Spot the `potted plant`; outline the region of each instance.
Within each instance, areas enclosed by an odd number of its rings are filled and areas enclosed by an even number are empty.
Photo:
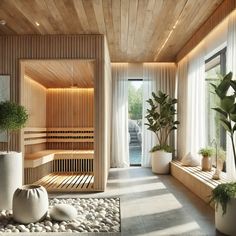
[[[201,148],[198,153],[202,155],[201,166],[202,164],[202,171],[211,171],[212,167],[212,161],[211,156],[213,155],[214,151],[215,150],[211,147],[207,147],[205,148]]]
[[[215,223],[217,230],[218,230],[223,233],[229,235],[236,235],[235,219],[236,217],[236,182],[231,182],[233,183],[226,183],[218,185],[212,192],[212,194],[210,202],[215,202]]]
[[[10,141],[11,133],[18,130],[23,127],[28,119],[28,115],[26,109],[22,106],[16,103],[8,101],[3,101],[5,102],[0,102],[0,130],[6,132],[7,138],[7,150],[4,152],[0,152],[0,209],[12,209],[12,202],[13,194],[16,189],[22,185],[22,154],[17,152],[10,151]]]
[[[148,130],[152,131],[157,136],[158,144],[153,147],[150,151],[152,154],[152,172],[160,174],[165,174],[169,173],[169,164],[172,159],[172,153],[174,149],[168,143],[168,138],[171,132],[176,129],[179,122],[175,120],[176,113],[175,104],[177,103],[177,99],[172,99],[166,94],[160,91],[156,95],[153,91],[152,98],[147,100],[151,108],[147,110],[147,115],[145,116],[147,120],[146,126],[148,126]]]
[[[236,96],[236,81],[232,79],[232,74],[231,72],[225,75],[218,85],[212,84],[214,88],[215,94],[219,97],[220,101],[220,107],[212,108],[216,111],[221,115],[220,122],[230,137],[233,152],[234,160],[235,165],[236,161],[235,143],[234,136],[236,129],[236,104],[235,100]],[[236,183],[225,183],[217,186],[212,192],[212,201],[216,201],[215,216],[215,221],[216,227],[220,232],[231,235],[236,235],[236,228],[234,223],[236,215],[236,201],[235,197],[236,193]]]

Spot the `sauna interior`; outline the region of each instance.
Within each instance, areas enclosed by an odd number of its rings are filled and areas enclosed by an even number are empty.
[[[94,60],[29,60],[23,62],[21,66],[24,73],[22,73],[22,104],[26,107],[29,112],[29,120],[23,132],[24,154],[24,180],[25,184],[39,184],[45,186],[49,192],[62,191],[93,191],[94,177],[93,165],[94,155]]]

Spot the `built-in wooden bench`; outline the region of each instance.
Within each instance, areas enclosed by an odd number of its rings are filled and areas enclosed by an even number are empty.
[[[87,181],[93,179],[93,168],[94,150],[72,150],[50,149],[48,150],[46,149],[31,153],[26,153],[24,158],[25,176],[25,184],[34,183],[38,181],[43,177],[47,178],[47,175],[57,174],[64,173],[64,175],[75,175],[77,176],[81,174],[83,176],[87,175],[91,177],[84,179]],[[47,143],[93,143],[94,139],[93,128],[36,128],[25,128],[24,133],[24,145],[26,146],[33,145],[31,146],[45,144],[45,148]],[[80,184],[80,186],[91,186],[90,182],[89,184]],[[79,181],[82,178],[78,178]]]
[[[200,166],[194,167],[190,167],[182,166],[181,162],[179,161],[172,161],[170,165],[171,171],[171,175],[173,176],[181,182],[194,193],[207,203],[209,204],[210,197],[212,191],[218,184],[228,182],[226,176],[226,175],[223,171],[221,174],[221,179],[219,180],[213,180],[212,177],[215,171],[214,167],[211,171],[202,171]]]

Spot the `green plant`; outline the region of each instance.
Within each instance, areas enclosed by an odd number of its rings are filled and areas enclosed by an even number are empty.
[[[214,149],[211,147],[207,147],[205,148],[201,148],[198,153],[202,155],[204,157],[211,157],[214,153]]]
[[[233,151],[235,166],[236,164],[236,152],[234,142],[234,133],[236,130],[236,122],[235,125],[236,119],[236,104],[235,100],[236,96],[236,81],[232,79],[232,72],[230,72],[222,78],[219,84],[220,85],[211,84],[214,88],[214,90],[216,94],[220,99],[220,106],[215,108],[211,108],[218,112],[221,116],[220,121],[221,124],[224,128],[229,134],[230,135],[231,143]],[[230,92],[230,89],[232,89],[232,92]]]
[[[220,204],[222,208],[223,212],[222,216],[223,215],[226,213],[227,209],[227,205],[230,200],[231,199],[235,197],[236,197],[236,182],[231,182],[233,183],[229,183],[219,184],[216,188],[212,190],[212,193],[210,202],[214,202],[213,201],[216,203],[216,207],[217,209],[219,204]]]
[[[24,126],[28,119],[28,114],[25,108],[22,106],[16,103],[8,101],[3,101],[5,102],[0,102],[0,130],[5,131],[6,131],[7,137],[7,152],[9,152],[10,146],[10,135],[12,131],[15,131],[20,129]]]
[[[154,132],[158,140],[159,144],[153,147],[150,151],[150,152],[154,152],[158,150],[163,150],[167,152],[172,152],[173,148],[167,144],[168,140],[168,137],[173,130],[177,129],[178,121],[175,121],[175,117],[176,113],[175,104],[177,103],[177,99],[173,99],[169,97],[170,96],[160,91],[159,90],[157,94],[156,95],[153,91],[152,96],[153,97],[147,100],[147,101],[151,107],[150,109],[147,109],[147,115],[145,116],[147,119],[147,123],[144,125],[148,126],[148,130]]]

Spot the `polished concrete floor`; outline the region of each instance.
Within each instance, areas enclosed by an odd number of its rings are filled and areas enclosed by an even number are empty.
[[[156,236],[163,235],[218,235],[215,230],[214,225],[214,211],[206,204],[182,185],[182,184],[169,175],[164,175],[158,176],[153,174],[149,168],[133,167],[125,169],[110,169],[109,178],[106,192],[102,193],[71,194],[49,195],[52,197],[110,197],[120,197],[121,201],[121,235],[125,235],[129,236],[136,235],[142,235],[147,236],[152,235]]]

